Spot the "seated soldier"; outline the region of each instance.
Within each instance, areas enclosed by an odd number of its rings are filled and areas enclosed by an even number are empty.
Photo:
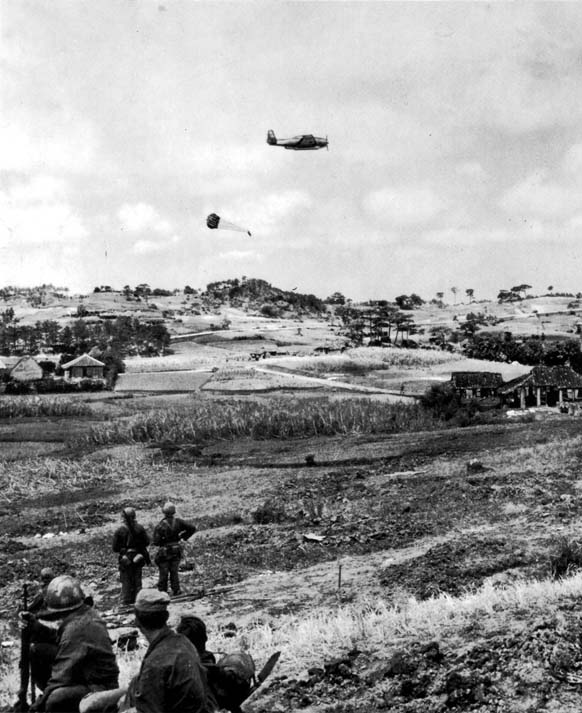
[[[78,581],[66,575],[53,578],[47,589],[45,610],[38,613],[38,619],[59,622],[56,638],[57,650],[49,679],[41,697],[32,705],[31,710],[58,713],[77,713],[80,700],[89,692],[116,688],[118,684],[118,669],[109,635],[105,624],[92,608]]]
[[[183,615],[176,629],[178,633],[182,634],[188,638],[195,647],[199,655],[201,662],[204,666],[215,664],[216,660],[214,654],[206,650],[207,636],[206,624],[200,618],[193,615]]]
[[[207,632],[204,622],[196,616],[186,615],[181,618],[176,630],[187,637],[194,645],[206,670],[209,689],[213,701],[218,709],[225,709],[234,713],[242,713],[240,706],[252,692],[255,682],[255,668],[253,658],[247,652],[239,652],[225,655],[217,663],[214,654],[206,650]]]
[[[188,639],[169,628],[167,624],[170,599],[169,595],[156,589],[142,589],[137,596],[134,607],[137,625],[149,644],[138,674],[131,682],[120,710],[141,713],[210,713],[215,707],[209,695],[205,671],[195,648]]]

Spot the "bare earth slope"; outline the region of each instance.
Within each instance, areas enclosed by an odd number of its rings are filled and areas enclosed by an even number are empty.
[[[218,595],[172,605],[173,616],[189,610],[206,618],[211,632],[210,648],[235,647],[246,641],[259,663],[278,647],[284,654],[269,682],[247,705],[248,711],[363,711],[387,709],[400,712],[454,710],[505,711],[578,711],[576,686],[565,679],[580,666],[577,590],[558,593],[549,605],[540,596],[529,605],[499,600],[499,588],[549,576],[549,553],[558,534],[573,536],[580,518],[578,420],[556,419],[550,421],[402,435],[214,444],[198,455],[185,452],[168,461],[157,451],[136,446],[110,448],[80,456],[88,463],[119,464],[119,485],[44,497],[5,496],[0,512],[3,546],[0,556],[0,607],[3,611],[3,638],[8,644],[16,638],[13,613],[22,578],[34,579],[42,565],[79,575],[95,593],[98,607],[105,612],[115,606],[118,590],[115,559],[108,549],[120,508],[131,503],[149,528],[159,519],[159,504],[169,497],[176,501],[180,512],[196,520],[200,531],[188,546],[182,574],[185,590],[230,586]],[[6,646],[2,654],[7,674],[1,692],[7,702],[15,692],[14,647]],[[384,607],[399,625],[367,625],[367,618]],[[473,605],[463,604],[471,591],[485,584],[494,587]],[[466,465],[474,457],[488,469],[468,475]],[[139,465],[129,481],[122,477],[128,461]],[[227,639],[224,624],[235,622],[238,636]],[[134,671],[143,649],[124,665]],[[156,574],[151,569],[145,581],[153,584]],[[303,635],[300,623],[314,621]],[[327,622],[320,637],[321,617]]]

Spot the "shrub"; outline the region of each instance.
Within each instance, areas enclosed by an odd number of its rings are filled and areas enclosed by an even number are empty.
[[[265,501],[265,503],[252,513],[253,521],[258,524],[280,523],[284,520],[286,515],[284,507],[276,501],[271,499]]]
[[[579,542],[562,537],[557,542],[552,553],[550,555],[550,562],[551,574],[554,579],[558,579],[575,573],[582,566],[582,547]]]

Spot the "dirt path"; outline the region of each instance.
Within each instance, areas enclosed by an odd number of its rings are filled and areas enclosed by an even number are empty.
[[[382,388],[370,387],[363,385],[357,385],[345,382],[339,381],[334,378],[325,378],[308,376],[304,374],[299,375],[283,369],[275,367],[261,367],[255,366],[254,370],[271,374],[276,373],[277,375],[291,379],[296,379],[300,377],[302,381],[306,381],[323,386],[335,388],[357,393],[376,394],[386,394],[388,403],[413,403],[417,401],[415,397],[397,394]]]

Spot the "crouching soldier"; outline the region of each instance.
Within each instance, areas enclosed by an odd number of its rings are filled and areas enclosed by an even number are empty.
[[[169,502],[162,507],[164,517],[154,529],[153,538],[153,544],[159,548],[155,558],[155,562],[159,570],[158,590],[166,592],[168,588],[168,576],[173,595],[180,595],[179,565],[182,555],[182,542],[189,539],[196,531],[196,525],[175,516],[176,509],[173,503]]]
[[[223,655],[217,663],[213,653],[206,649],[207,637],[207,631],[204,623],[200,618],[190,615],[186,615],[181,618],[176,630],[189,639],[197,649],[199,657],[206,671],[210,698],[216,709],[225,710],[235,713],[242,713],[241,705],[266,678],[277,663],[280,653],[276,652],[263,667],[259,673],[255,676],[255,665],[250,653],[241,651]]]
[[[119,554],[119,567],[121,586],[121,604],[126,605],[133,604],[139,591],[142,587],[142,570],[144,565],[150,565],[151,561],[147,548],[151,541],[144,527],[137,523],[135,509],[127,506],[122,512],[121,516],[123,524],[115,531],[112,546],[113,552]]]
[[[187,638],[169,628],[167,624],[170,599],[167,593],[154,589],[143,589],[138,595],[134,606],[137,625],[149,644],[138,674],[131,682],[120,711],[134,711],[138,713],[209,713],[216,709],[209,696],[205,671],[195,648]]]
[[[78,581],[66,575],[53,578],[48,586],[46,594],[46,609],[38,614],[38,619],[59,622],[56,635],[57,649],[50,676],[42,695],[33,705],[31,710],[59,713],[77,713],[80,700],[89,692],[116,688],[118,684],[118,669],[109,635],[105,624],[88,603]]]

